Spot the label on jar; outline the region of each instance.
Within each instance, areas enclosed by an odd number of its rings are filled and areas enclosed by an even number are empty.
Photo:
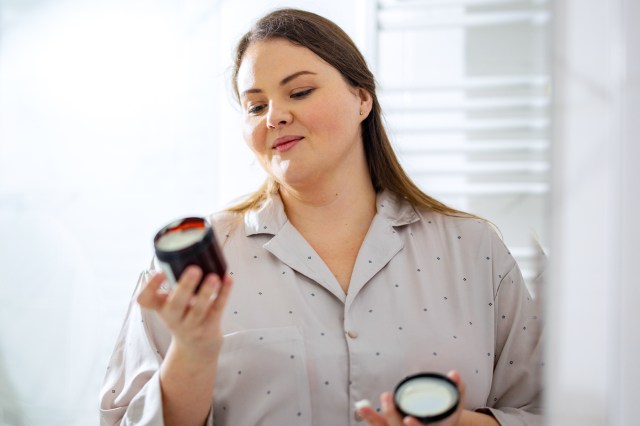
[[[177,280],[173,273],[173,272],[169,264],[158,259],[158,263],[162,271],[166,276],[166,281],[162,284],[161,288],[168,291],[172,288],[177,284]]]

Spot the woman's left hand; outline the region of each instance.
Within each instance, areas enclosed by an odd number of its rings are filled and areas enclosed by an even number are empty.
[[[380,396],[381,408],[381,413],[376,412],[370,405],[361,407],[357,409],[357,413],[372,426],[422,426],[423,424],[413,417],[408,416],[403,418],[398,412],[393,401],[393,395],[389,392],[385,392]],[[460,400],[457,408],[455,412],[445,419],[439,422],[430,424],[434,426],[457,426],[464,410],[463,408],[464,404],[465,386],[458,372],[452,371],[446,375],[456,383],[460,392]]]

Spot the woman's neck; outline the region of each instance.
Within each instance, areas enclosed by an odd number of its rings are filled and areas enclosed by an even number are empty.
[[[280,192],[289,221],[300,233],[330,269],[344,292],[348,292],[352,273],[359,251],[376,213],[376,194],[370,179],[367,173],[358,173],[353,172],[351,176],[345,176],[341,179],[335,179],[333,184],[327,179],[305,191],[297,190],[288,186],[280,186]]]
[[[367,230],[376,212],[375,200],[377,195],[369,179],[361,179],[361,182],[351,179],[339,185],[325,185],[321,187],[317,186],[305,191],[296,190],[293,188],[281,186],[280,193],[289,220],[301,233],[308,229],[351,229],[366,226]]]

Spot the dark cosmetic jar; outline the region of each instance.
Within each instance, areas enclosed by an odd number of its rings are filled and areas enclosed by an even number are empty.
[[[222,278],[226,271],[226,263],[217,242],[212,228],[206,219],[198,217],[188,217],[173,221],[158,231],[154,239],[154,247],[156,256],[164,273],[165,273],[170,284],[175,285],[187,266],[195,265],[201,268],[203,273],[202,278],[195,291],[197,292],[205,277],[213,272]]]

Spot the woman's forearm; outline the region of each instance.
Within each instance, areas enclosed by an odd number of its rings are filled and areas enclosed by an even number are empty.
[[[184,352],[172,346],[169,350],[160,370],[160,379],[162,391],[163,414],[165,426],[178,425],[188,425],[201,426],[205,424],[212,404],[217,364],[217,358],[206,360],[195,359]]]

